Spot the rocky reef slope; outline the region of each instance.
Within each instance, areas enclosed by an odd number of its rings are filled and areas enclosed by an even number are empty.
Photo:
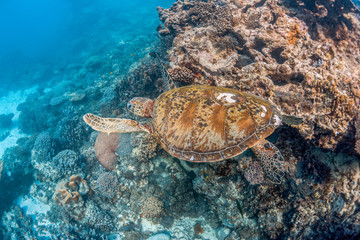
[[[345,1],[267,1],[263,0],[253,1],[230,0],[228,1],[178,1],[169,9],[159,9],[160,19],[165,23],[159,32],[170,46],[168,52],[171,65],[170,73],[174,79],[189,84],[209,84],[219,86],[225,86],[258,94],[272,101],[285,113],[304,117],[305,123],[298,129],[305,139],[310,139],[317,146],[334,149],[344,142],[353,143],[355,113],[359,111],[360,101],[360,50],[359,45],[360,23],[354,7]]]

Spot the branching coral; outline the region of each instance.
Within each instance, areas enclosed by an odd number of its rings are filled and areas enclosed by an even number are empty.
[[[174,67],[176,68],[169,69],[168,72],[171,77],[174,81],[176,81],[188,84],[192,83],[194,79],[194,75],[190,69],[183,67]]]
[[[152,196],[148,198],[143,202],[142,210],[141,208],[141,213],[144,218],[156,218],[161,216],[164,212],[163,206],[163,202],[161,201],[157,198],[153,196]]]
[[[68,176],[66,177],[73,175],[71,174],[82,172],[81,167],[81,159],[74,151],[70,150],[67,149],[60,152],[52,159],[52,165],[56,171],[56,175],[59,177]]]
[[[104,172],[106,173],[102,173],[98,178],[96,182],[96,191],[97,191],[103,196],[107,198],[112,198],[115,196],[119,189],[118,188],[118,180],[115,174],[114,173]]]

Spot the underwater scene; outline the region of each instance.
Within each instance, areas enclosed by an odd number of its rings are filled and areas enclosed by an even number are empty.
[[[0,239],[79,240],[230,240],[303,239],[360,240],[360,0],[177,0],[51,0],[1,0],[0,8]]]

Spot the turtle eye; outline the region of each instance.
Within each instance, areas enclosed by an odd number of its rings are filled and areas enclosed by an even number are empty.
[[[127,106],[128,110],[132,110],[131,109],[133,105],[131,102],[128,102]]]

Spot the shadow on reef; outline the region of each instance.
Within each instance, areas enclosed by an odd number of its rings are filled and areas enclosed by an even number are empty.
[[[303,20],[309,27],[309,33],[313,40],[320,40],[319,33],[320,25],[326,36],[332,39],[337,42],[342,40],[346,40],[348,36],[348,31],[353,31],[353,25],[351,21],[346,17],[346,14],[351,13],[355,13],[359,14],[360,10],[354,6],[351,0],[337,0],[333,1],[327,0],[319,0],[315,1],[311,0],[302,0],[292,1],[282,0],[283,4],[295,10],[293,15]]]
[[[31,154],[30,149],[32,148],[33,140],[30,138],[22,138],[17,141],[18,145],[14,147],[10,148],[6,150],[1,161],[0,178],[0,216],[2,216],[4,211],[8,211],[11,205],[20,195],[27,193],[31,184],[33,183],[34,179],[33,175],[34,171],[32,164],[31,166],[30,158]]]

